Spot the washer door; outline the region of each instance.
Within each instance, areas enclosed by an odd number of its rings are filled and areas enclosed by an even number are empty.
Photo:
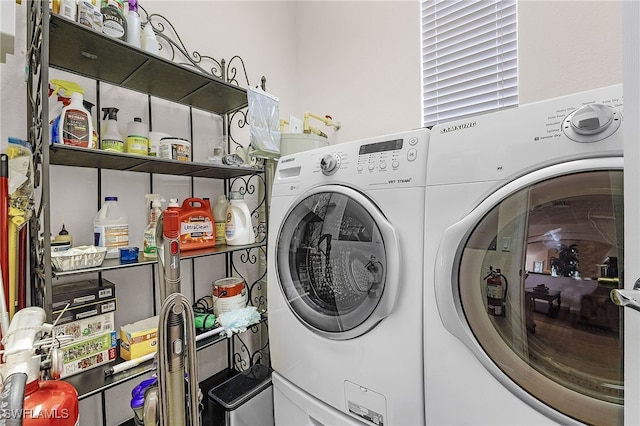
[[[329,185],[314,189],[298,200],[288,212],[279,231],[276,256],[277,272],[283,294],[293,312],[303,324],[322,336],[334,339],[350,339],[364,334],[392,312],[397,298],[397,290],[400,280],[400,251],[396,231],[370,199],[355,190],[340,185]]]
[[[612,288],[622,288],[623,261],[623,183],[622,158],[574,161],[542,169],[509,183],[491,195],[464,219],[446,230],[438,255],[436,294],[439,313],[446,328],[466,344],[484,365],[503,385],[532,406],[562,424],[568,424],[573,419],[589,424],[621,424],[623,409],[623,337],[621,312],[608,297]]]

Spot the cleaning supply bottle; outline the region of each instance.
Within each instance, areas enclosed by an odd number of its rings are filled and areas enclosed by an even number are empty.
[[[83,104],[85,108],[89,113],[92,118],[92,129],[93,127],[91,142],[89,148],[95,149],[99,149],[99,137],[97,131],[97,127],[92,110],[93,110],[94,104],[86,100],[83,100]]]
[[[73,239],[72,235],[68,232],[65,226],[64,222],[63,221],[62,227],[58,234],[55,238],[54,242],[61,242],[68,243],[70,247],[71,246],[73,245]]]
[[[227,210],[225,226],[226,245],[243,245],[255,243],[255,237],[251,220],[251,214],[244,200],[244,196],[238,191],[232,191],[230,195],[230,203]]]
[[[124,211],[118,204],[118,198],[113,196],[107,196],[102,207],[94,217],[94,245],[100,247],[108,248],[106,258],[119,258],[119,247],[127,247],[129,244],[129,233],[127,217]]]
[[[71,101],[68,106],[64,107],[59,118],[54,125],[57,129],[57,142],[69,145],[84,147],[89,147],[92,142],[93,126],[90,113],[85,108],[83,104],[83,94],[78,92],[73,92],[70,97]],[[55,144],[56,137],[54,134],[52,138]]]
[[[124,7],[123,0],[102,0],[102,6],[100,10],[103,16],[103,27],[102,32],[106,35],[126,42],[127,23],[124,14]]]
[[[124,140],[119,131],[118,127],[117,116],[118,108],[110,107],[102,108],[103,114],[103,121],[105,121],[105,128],[102,135],[101,146],[101,150],[116,152],[124,152]]]
[[[226,237],[225,233],[227,209],[229,205],[229,203],[225,195],[221,194],[212,210],[212,214],[214,218],[216,235],[216,244],[226,244]]]
[[[133,154],[148,156],[149,148],[148,130],[146,124],[142,122],[142,118],[135,117],[133,122],[128,122],[128,131],[125,146],[125,152]]]
[[[129,7],[126,18],[127,26],[126,39],[127,43],[135,47],[140,48],[141,46],[141,34],[140,17],[138,11],[138,0],[128,0]]]
[[[149,53],[158,54],[159,49],[159,45],[154,31],[151,23],[147,23],[142,31],[141,46],[142,49]]]
[[[48,102],[49,108],[49,115],[48,119],[49,127],[49,133],[50,141],[54,143],[59,143],[59,140],[54,141],[53,134],[54,123],[60,115],[64,107],[69,105],[71,93],[76,92],[84,94],[84,90],[78,83],[70,81],[55,79],[51,79],[49,86]],[[58,129],[56,127],[55,131],[57,136]]]
[[[211,206],[209,202],[203,199],[195,197],[191,197],[184,200],[179,210],[180,234],[180,238],[179,242],[181,251],[205,248],[215,247],[215,228],[211,210]]]
[[[156,194],[146,194],[147,201],[147,205],[150,205],[149,217],[147,226],[144,231],[143,252],[143,256],[146,258],[157,258],[156,229],[158,219],[162,213],[161,203],[165,200],[160,195]]]

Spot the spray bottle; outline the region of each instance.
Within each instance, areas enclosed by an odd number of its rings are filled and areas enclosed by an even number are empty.
[[[158,219],[162,213],[161,203],[165,201],[159,194],[146,194],[147,204],[150,209],[148,223],[144,231],[143,252],[143,256],[146,258],[157,258],[156,228]]]
[[[54,125],[54,123],[59,117],[64,107],[68,106],[70,104],[71,98],[70,100],[71,93],[77,92],[83,94],[84,90],[78,83],[70,81],[55,79],[51,79],[49,86],[48,102],[49,104],[49,115],[48,119],[49,129],[49,141],[59,143],[58,132]],[[54,141],[53,136],[54,131],[58,140]]]
[[[52,142],[81,147],[89,147],[92,145],[93,125],[90,112],[86,110],[83,104],[83,94],[79,92],[73,92],[71,95],[71,101],[69,105],[63,108],[61,113],[54,123],[53,127]]]
[[[89,147],[93,149],[99,149],[99,137],[97,131],[97,124],[95,120],[92,112],[94,104],[86,100],[83,100],[83,104],[85,108],[90,114],[92,118],[92,127],[93,129],[92,134],[92,138]]]
[[[103,114],[103,119],[106,123],[105,129],[102,135],[101,146],[101,150],[116,152],[124,152],[124,140],[119,131],[118,127],[117,116],[118,108],[110,107],[102,108]]]

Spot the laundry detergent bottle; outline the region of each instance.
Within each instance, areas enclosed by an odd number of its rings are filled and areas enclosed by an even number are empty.
[[[226,245],[245,245],[255,243],[255,237],[251,220],[251,214],[242,194],[238,191],[232,191],[230,195],[230,203],[227,209],[225,228]]]

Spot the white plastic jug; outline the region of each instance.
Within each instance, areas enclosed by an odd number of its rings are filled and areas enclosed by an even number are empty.
[[[101,208],[94,217],[94,245],[100,247],[108,247],[106,258],[115,258],[119,257],[119,248],[129,246],[129,240],[128,224],[126,214],[120,207],[117,202],[117,197],[105,197],[105,202]]]
[[[255,243],[255,237],[251,220],[251,215],[248,207],[244,201],[243,195],[237,191],[232,191],[230,195],[230,203],[227,209],[225,228],[226,241],[227,245],[245,245]]]

